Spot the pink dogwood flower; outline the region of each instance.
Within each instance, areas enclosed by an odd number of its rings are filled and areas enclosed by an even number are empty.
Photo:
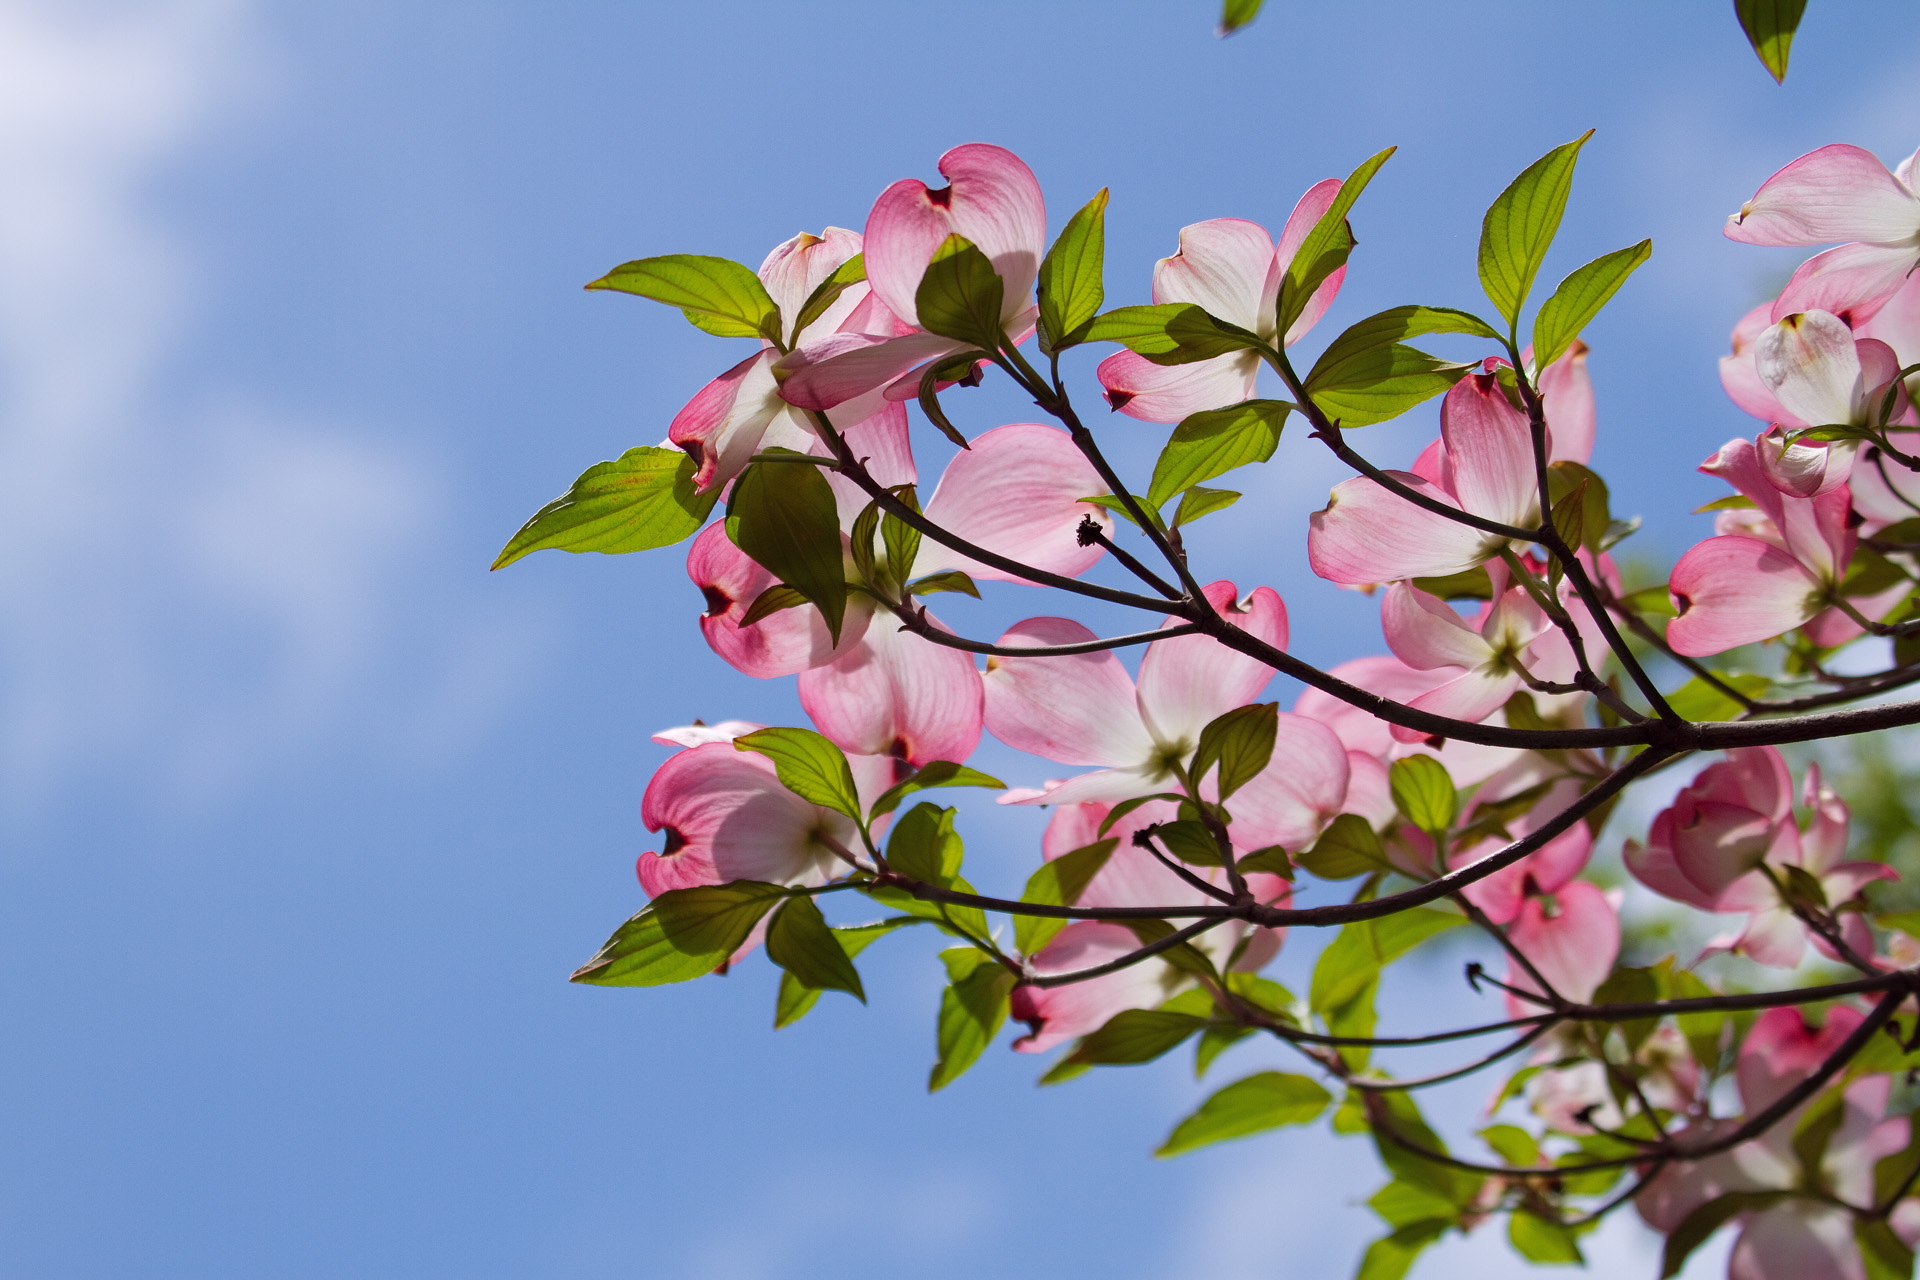
[[[1892,173],[1869,151],[1836,143],[1801,156],[1773,174],[1727,223],[1725,233],[1732,240],[1761,245],[1808,246],[1847,242],[1812,257],[1798,269],[1772,307],[1773,320],[1817,307],[1855,323],[1869,319],[1903,283],[1920,258],[1920,198],[1914,191],[1913,157],[1906,158]]]
[[[1528,418],[1508,401],[1493,371],[1501,362],[1489,360],[1487,370],[1460,380],[1441,400],[1441,438],[1422,453],[1410,471],[1388,471],[1395,480],[1450,507],[1522,529],[1539,524],[1539,501]],[[1509,542],[1420,507],[1363,475],[1335,486],[1327,507],[1311,516],[1307,558],[1317,575],[1340,584],[1359,586],[1414,577],[1441,576],[1473,568],[1496,555]],[[1553,377],[1572,428],[1573,453],[1586,454],[1592,443],[1592,410],[1582,351],[1562,358],[1569,368]],[[1573,460],[1554,446],[1548,460]]]
[[[806,410],[830,410],[879,390],[894,400],[913,396],[923,367],[970,349],[967,343],[922,330],[916,301],[919,285],[936,250],[953,233],[968,239],[991,261],[1003,285],[1002,325],[1015,342],[1031,331],[1037,311],[1032,301],[1033,287],[1045,249],[1046,220],[1043,196],[1031,170],[1011,150],[976,142],[948,150],[937,165],[950,184],[935,191],[916,179],[903,179],[889,186],[876,200],[866,224],[864,265],[871,290],[901,324],[895,332],[844,333],[791,356],[781,367],[786,376],[780,392],[787,401]]]
[[[1061,763],[1104,766],[1036,793],[1009,794],[1002,802],[1056,804],[1095,800],[1117,801],[1167,789],[1174,764],[1189,760],[1204,726],[1223,712],[1250,703],[1271,678],[1273,669],[1206,636],[1189,635],[1151,642],[1142,658],[1138,686],[1111,651],[1047,657],[991,657],[985,674],[987,730],[1008,745]],[[1286,609],[1277,593],[1263,586],[1239,603],[1233,583],[1221,580],[1205,588],[1207,598],[1228,621],[1280,649],[1288,639]],[[1097,638],[1085,626],[1070,619],[1045,617],[1018,622],[998,642],[1004,646],[1050,646],[1085,642]]]
[[[1178,253],[1155,264],[1152,297],[1155,304],[1185,303],[1198,305],[1213,316],[1254,333],[1270,345],[1278,344],[1277,301],[1280,284],[1301,244],[1335,199],[1342,183],[1328,178],[1309,189],[1300,199],[1285,224],[1277,245],[1263,226],[1240,219],[1212,219],[1182,228]],[[1132,352],[1121,352],[1104,360],[1096,370],[1112,408],[1146,421],[1175,422],[1193,413],[1239,403],[1253,397],[1260,360],[1254,352],[1238,352],[1179,366],[1162,366]],[[1289,347],[1311,330],[1337,295],[1345,274],[1344,266],[1330,275],[1316,290],[1283,339]]]
[[[1852,1205],[1870,1213],[1875,1198],[1874,1169],[1878,1161],[1903,1149],[1909,1138],[1909,1119],[1884,1115],[1893,1081],[1886,1075],[1857,1078],[1844,1087],[1840,1121],[1815,1168],[1805,1169],[1793,1143],[1798,1120],[1813,1103],[1804,1104],[1763,1135],[1705,1159],[1668,1165],[1636,1196],[1636,1208],[1654,1229],[1669,1234],[1697,1209],[1725,1195],[1740,1192],[1784,1192],[1772,1204],[1737,1215],[1739,1232],[1729,1260],[1729,1280],[1865,1280],[1867,1274],[1854,1236]],[[1772,1008],[1759,1016],[1741,1049],[1736,1075],[1741,1101],[1748,1115],[1764,1110],[1817,1068],[1862,1022],[1860,1011],[1843,1005],[1830,1011],[1821,1027],[1810,1027],[1798,1009]],[[1710,1138],[1732,1126],[1730,1119],[1698,1123],[1680,1137]]]
[[[1389,589],[1382,606],[1383,627],[1389,648],[1408,666],[1425,670],[1440,668],[1459,673],[1408,704],[1414,708],[1455,719],[1477,722],[1503,706],[1530,673],[1528,661],[1531,646],[1552,628],[1543,611],[1522,588],[1505,589],[1505,566],[1493,566],[1496,598],[1487,605],[1476,625],[1467,622],[1445,602],[1402,581]],[[1395,724],[1392,735],[1401,742],[1419,742],[1427,736],[1424,731]]]

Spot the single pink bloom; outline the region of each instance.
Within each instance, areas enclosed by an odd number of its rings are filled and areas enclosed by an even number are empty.
[[[1279,288],[1301,243],[1335,200],[1342,182],[1329,178],[1310,188],[1295,206],[1276,245],[1263,226],[1241,219],[1213,219],[1182,228],[1178,253],[1156,264],[1152,295],[1155,304],[1197,304],[1211,315],[1255,334],[1271,346],[1278,342],[1277,303]],[[1228,406],[1253,398],[1260,359],[1254,352],[1238,352],[1184,365],[1163,366],[1125,350],[1104,360],[1096,372],[1114,409],[1146,421],[1173,422],[1200,411]],[[1344,266],[1330,275],[1317,289],[1286,334],[1284,343],[1289,347],[1311,330],[1336,296],[1346,273]]]
[[[1503,707],[1510,696],[1523,686],[1530,646],[1552,626],[1539,607],[1521,588],[1505,590],[1483,610],[1477,625],[1470,624],[1443,601],[1402,581],[1389,589],[1382,605],[1383,628],[1390,649],[1409,666],[1424,669],[1447,668],[1453,678],[1408,704],[1415,709],[1475,723]],[[1428,735],[1417,729],[1395,725],[1391,732],[1399,742],[1422,742]],[[1496,574],[1496,591],[1505,585],[1505,573]]]
[[[1585,822],[1577,822],[1526,857],[1463,888],[1464,895],[1496,924],[1508,924],[1520,915],[1523,904],[1532,897],[1555,894],[1574,879],[1587,864],[1592,844],[1591,832]],[[1580,796],[1580,782],[1568,777],[1554,786],[1528,811],[1506,825],[1515,839],[1526,837]],[[1496,836],[1451,851],[1447,860],[1451,870],[1470,866],[1508,847],[1509,842]],[[1475,803],[1461,817],[1470,823],[1482,797],[1476,792]]]
[[[1574,879],[1550,894],[1540,893],[1525,897],[1507,931],[1508,938],[1559,994],[1573,1001],[1587,1001],[1611,972],[1621,944],[1617,910],[1597,885]],[[1538,993],[1537,983],[1517,964],[1510,964],[1506,980],[1509,986]],[[1509,993],[1506,1004],[1513,1017],[1539,1012],[1544,1006]]]

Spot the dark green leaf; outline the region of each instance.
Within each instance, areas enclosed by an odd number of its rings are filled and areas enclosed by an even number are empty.
[[[1198,305],[1182,303],[1120,307],[1095,318],[1088,328],[1085,341],[1116,341],[1158,365],[1178,365],[1211,358],[1237,351],[1258,349],[1260,341],[1255,334],[1212,316]]]
[[[920,531],[891,513],[886,513],[881,522],[881,534],[887,557],[887,570],[890,580],[896,583],[906,583],[910,578],[922,539]],[[905,506],[918,514],[920,510],[914,486],[908,484],[895,487],[893,491],[896,498]]]
[[[1237,865],[1242,874],[1266,873],[1280,875],[1290,881],[1294,879],[1295,869],[1293,861],[1284,846],[1272,845],[1248,853],[1239,859]]]
[[[1449,1227],[1446,1222],[1428,1221],[1407,1226],[1371,1243],[1363,1256],[1355,1280],[1403,1280],[1422,1251],[1439,1239]]]
[[[1564,499],[1578,491],[1583,497],[1578,507],[1569,509],[1566,529],[1561,529],[1560,518],[1556,515],[1556,527],[1572,548],[1600,549],[1612,523],[1609,491],[1601,477],[1583,464],[1560,460],[1549,465],[1549,496],[1557,511]]]
[[[861,818],[861,807],[848,762],[839,747],[813,730],[794,727],[776,727],[757,730],[733,739],[736,750],[756,752],[772,759],[782,785],[804,800],[837,811],[858,822]]]
[[[800,334],[836,303],[847,287],[865,280],[863,254],[855,254],[818,285],[805,302],[793,323],[792,341],[797,342]]]
[[[957,570],[948,570],[925,576],[908,584],[905,591],[910,595],[919,595],[946,592],[964,593],[977,599],[981,598],[977,586],[969,575]]]
[[[1196,1042],[1195,1079],[1201,1079],[1219,1054],[1254,1033],[1252,1028],[1235,1025],[1207,1027]]]
[[[951,983],[943,992],[937,1025],[937,1059],[929,1078],[929,1092],[938,1091],[963,1074],[990,1044],[1006,1020],[1015,977],[1006,968],[973,947],[952,948],[941,953]]]
[[[1310,385],[1326,376],[1335,367],[1364,354],[1384,349],[1408,338],[1438,333],[1462,333],[1497,340],[1502,336],[1484,321],[1468,312],[1454,309],[1411,305],[1393,308],[1357,322],[1334,339],[1323,352],[1307,377]]]
[[[783,584],[776,583],[759,594],[742,615],[737,625],[742,628],[749,627],[777,612],[807,604],[807,598],[796,590]]]
[[[1391,869],[1377,835],[1365,819],[1355,814],[1343,814],[1336,817],[1311,849],[1295,856],[1294,862],[1314,875],[1330,881]]]
[[[1521,1256],[1534,1263],[1549,1265],[1584,1265],[1585,1261],[1572,1232],[1564,1225],[1524,1210],[1516,1210],[1509,1216],[1508,1231],[1509,1241]]]
[[[1635,269],[1651,257],[1651,239],[1593,260],[1567,276],[1537,313],[1533,329],[1534,369],[1543,371],[1554,362],[1599,312]]]
[[[1277,703],[1245,705],[1226,712],[1203,727],[1188,774],[1196,788],[1210,769],[1218,766],[1218,800],[1223,803],[1265,769],[1271,759],[1277,737],[1278,717]]]
[[[996,351],[1002,342],[1001,319],[1005,288],[990,259],[966,238],[952,233],[936,250],[918,287],[915,303],[921,327],[932,333],[968,342],[988,352]]]
[[[1188,819],[1157,824],[1152,830],[1168,853],[1177,859],[1190,865],[1210,867],[1221,865],[1221,855],[1218,843],[1205,824],[1197,820]]]
[[[1075,331],[1096,317],[1103,302],[1104,214],[1110,193],[1104,188],[1071,218],[1044,258],[1036,280],[1044,351],[1062,350],[1078,341]]]
[[[964,843],[954,828],[955,810],[921,802],[896,821],[887,844],[888,867],[921,882],[971,894],[972,887],[959,875],[964,855]],[[948,926],[956,926],[973,938],[985,938],[989,932],[983,912],[977,906],[920,901],[898,890],[872,892],[877,901],[896,903],[890,892],[906,899],[897,905]]]
[[[836,643],[844,617],[847,590],[838,513],[833,491],[817,467],[759,463],[749,466],[735,482],[727,510],[726,531],[733,544],[776,578],[799,591],[819,609]]]
[[[1779,84],[1787,72],[1790,46],[1804,11],[1806,0],[1735,0],[1736,11],[1743,31],[1762,64]]]
[[[1348,427],[1364,426],[1395,418],[1427,400],[1446,391],[1477,366],[1473,363],[1448,362],[1401,343],[1368,349],[1317,372],[1304,388],[1325,415]]]
[[[1591,129],[1576,140],[1556,148],[1523,171],[1497,198],[1484,217],[1479,250],[1479,272],[1486,294],[1509,323],[1517,326],[1518,316],[1562,218],[1579,150],[1592,133]]]
[[[1282,1126],[1307,1123],[1317,1118],[1332,1100],[1329,1092],[1317,1082],[1305,1076],[1267,1071],[1243,1079],[1218,1090],[1193,1113],[1180,1122],[1154,1155],[1166,1158],[1221,1141],[1242,1137]]]
[[[1397,810],[1413,825],[1430,834],[1439,834],[1449,829],[1458,813],[1458,792],[1444,766],[1432,756],[1421,754],[1394,761],[1389,770],[1390,790]]]
[[[923,412],[931,423],[945,435],[948,440],[963,449],[970,449],[970,444],[965,437],[949,420],[938,400],[936,387],[940,381],[947,380],[941,374],[951,371],[931,364],[923,373],[919,381],[917,397]]]
[[[1263,0],[1224,0],[1218,34],[1223,37],[1230,35],[1252,22],[1261,9]]]
[[[864,1003],[864,990],[857,970],[811,897],[797,896],[790,899],[774,913],[770,921],[765,944],[769,958],[803,984],[814,988],[846,991]]]
[[[1193,485],[1183,494],[1172,523],[1176,527],[1188,525],[1207,515],[1231,506],[1243,495],[1238,492]]]
[[[1277,298],[1277,329],[1283,341],[1315,292],[1328,277],[1346,263],[1355,242],[1347,225],[1348,214],[1374,175],[1397,148],[1390,147],[1365,160],[1344,182],[1332,203],[1302,241],[1287,268]]]
[[[1099,836],[1105,836],[1112,826],[1130,813],[1144,805],[1157,799],[1179,804],[1185,801],[1186,797],[1168,792],[1130,798],[1113,806],[1102,821],[1098,831]]]
[[[1105,865],[1118,843],[1118,837],[1107,837],[1047,861],[1028,878],[1020,900],[1027,903],[1052,906],[1074,905],[1086,887]],[[1062,919],[1028,916],[1015,916],[1015,944],[1023,955],[1032,956],[1044,947],[1069,921]]]
[[[1735,1192],[1723,1195],[1698,1207],[1669,1233],[1663,1252],[1660,1280],[1669,1280],[1683,1269],[1687,1258],[1722,1226],[1738,1214],[1768,1207],[1786,1197],[1786,1192]]]
[[[1865,1268],[1866,1280],[1910,1280],[1914,1273],[1915,1254],[1892,1229],[1885,1219],[1855,1217],[1854,1234]]]
[[[916,792],[939,787],[979,787],[1005,789],[1005,783],[989,775],[951,761],[933,761],[885,791],[874,803],[870,812],[873,818],[893,812],[905,797]]]
[[[804,985],[790,972],[783,972],[778,993],[774,1026],[778,1030],[798,1020],[810,1011],[819,998],[821,989]],[[905,916],[890,918],[864,925],[837,927],[832,931],[849,959],[856,957],[874,941],[898,928],[921,923],[918,917]]]
[[[849,553],[854,563],[856,575],[861,583],[879,586],[879,576],[874,548],[880,515],[879,503],[875,500],[868,502],[854,521],[849,537]]]
[[[1666,696],[1668,703],[1682,719],[1698,722],[1732,720],[1745,713],[1740,703],[1700,677],[1695,677],[1679,690]],[[1764,697],[1771,685],[1769,678],[1758,674],[1721,674],[1720,680],[1750,697]]]
[[[1079,501],[1100,507],[1118,515],[1137,526],[1138,522],[1121,497],[1110,494],[1098,494],[1081,497]],[[1136,501],[1152,522],[1155,528],[1165,533],[1167,527],[1155,510],[1148,504],[1146,499],[1139,495],[1134,495]]]
[[[681,308],[691,322],[708,332],[723,336],[761,337],[774,342],[782,338],[780,312],[754,271],[729,259],[700,255],[668,255],[627,262],[585,287],[590,290],[615,290],[634,294]]]
[[[697,493],[692,479],[697,468],[690,457],[677,449],[647,446],[628,450],[617,460],[598,463],[580,475],[566,493],[540,508],[512,538],[490,567],[497,570],[536,550],[552,548],[578,552],[624,553],[672,545],[699,530],[719,495],[717,489],[706,494]]]
[[[1291,405],[1283,401],[1255,400],[1223,409],[1199,412],[1186,418],[1173,431],[1156,464],[1145,504],[1156,511],[1176,494],[1246,464],[1266,461],[1274,452]]]
[[[575,982],[616,986],[649,986],[684,981],[713,971],[739,948],[760,918],[788,892],[783,887],[754,881],[737,881],[722,885],[700,886],[666,892],[629,920],[570,979]]]
[[[1484,565],[1449,575],[1413,579],[1414,586],[1444,600],[1472,599],[1491,600],[1491,581]]]

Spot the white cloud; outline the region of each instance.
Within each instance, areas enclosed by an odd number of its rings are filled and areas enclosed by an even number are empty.
[[[277,753],[338,727],[373,700],[359,697],[392,632],[405,560],[391,548],[422,543],[443,503],[431,461],[307,407],[297,412],[217,385],[178,392],[173,366],[191,340],[197,298],[194,251],[153,212],[149,188],[262,89],[248,78],[269,62],[243,5],[230,0],[170,0],[119,6],[0,1],[0,547],[0,792],[11,809],[31,808],[79,770],[116,762],[169,795],[217,793]],[[513,632],[458,618],[437,643],[468,651],[518,649]],[[434,687],[411,713],[457,729],[471,701]]]

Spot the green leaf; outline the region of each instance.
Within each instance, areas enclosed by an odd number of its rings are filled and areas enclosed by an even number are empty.
[[[1105,187],[1073,216],[1046,254],[1036,277],[1043,351],[1050,353],[1078,343],[1076,331],[1096,317],[1103,302],[1104,215],[1110,193]]]
[[[1322,879],[1339,880],[1391,869],[1377,835],[1365,819],[1355,814],[1343,814],[1336,817],[1310,850],[1297,854],[1294,859],[1299,866]]]
[[[796,727],[776,727],[757,730],[734,738],[735,749],[762,754],[774,762],[781,785],[804,800],[839,812],[859,823],[862,810],[847,759],[839,747],[815,731]]]
[[[1224,0],[1218,34],[1223,37],[1230,35],[1252,22],[1262,8],[1263,0]]]
[[[880,515],[878,500],[867,502],[853,523],[849,536],[849,555],[853,562],[858,581],[870,585],[879,585],[880,577],[875,556],[874,546]]]
[[[915,303],[921,327],[929,332],[967,342],[989,352],[997,351],[1003,339],[1000,322],[1005,288],[989,257],[963,236],[951,233],[935,252],[917,290]]]
[[[700,886],[663,893],[639,913],[626,921],[589,961],[571,976],[571,981],[608,986],[650,986],[685,981],[709,973],[729,959],[759,921],[788,891],[780,886],[753,881],[736,881],[721,885]]]
[[[975,1062],[1006,1021],[1015,976],[989,956],[970,946],[941,952],[951,983],[943,992],[937,1024],[937,1060],[929,1076],[928,1091],[937,1092],[965,1072]]]
[[[1534,1263],[1550,1265],[1585,1265],[1585,1260],[1571,1231],[1563,1224],[1523,1210],[1516,1210],[1509,1216],[1508,1229],[1509,1242],[1521,1256]]]
[[[771,917],[765,943],[768,957],[803,984],[818,989],[845,990],[865,1004],[864,990],[857,970],[837,937],[810,896],[791,897]]]
[[[1444,600],[1472,599],[1491,600],[1491,580],[1484,565],[1448,575],[1416,578],[1411,581],[1417,588]]]
[[[1668,703],[1682,719],[1698,722],[1733,720],[1745,713],[1740,703],[1700,677],[1695,677],[1679,690],[1666,696]],[[1771,686],[1770,678],[1759,674],[1720,674],[1720,680],[1750,697],[1763,697]]]
[[[1195,304],[1173,303],[1122,307],[1098,316],[1089,324],[1085,341],[1116,341],[1156,364],[1171,366],[1194,362],[1241,350],[1257,350],[1261,344],[1257,335],[1213,316]]]
[[[1610,510],[1610,495],[1604,480],[1584,464],[1560,460],[1549,465],[1549,498],[1556,506],[1578,491],[1583,498],[1579,506],[1569,509],[1567,528],[1561,533],[1575,549],[1584,546],[1590,550],[1601,549],[1613,522]],[[1556,517],[1556,529],[1561,528]]]
[[[953,373],[952,366],[929,365],[922,374],[918,386],[917,398],[923,412],[931,424],[941,431],[950,442],[963,449],[971,449],[970,444],[965,437],[949,420],[939,402],[936,387],[939,382],[956,380],[942,375]]]
[[[1428,1221],[1401,1228],[1369,1245],[1363,1257],[1355,1280],[1403,1280],[1422,1251],[1438,1240],[1448,1228],[1448,1223]]]
[[[1669,1280],[1683,1269],[1687,1258],[1722,1226],[1738,1214],[1771,1206],[1787,1196],[1787,1192],[1733,1192],[1721,1196],[1698,1207],[1669,1233],[1663,1252],[1660,1280]]]
[[[1203,1028],[1209,1019],[1191,1014],[1164,1010],[1130,1009],[1117,1014],[1101,1027],[1084,1037],[1060,1065],[1070,1062],[1079,1065],[1134,1065],[1157,1059]]]
[[[1463,333],[1499,341],[1502,336],[1479,317],[1458,309],[1407,305],[1381,312],[1355,323],[1333,340],[1323,352],[1308,375],[1310,385],[1335,367],[1362,355],[1388,347],[1408,338],[1439,333]]]
[[[1190,865],[1211,867],[1222,865],[1219,844],[1204,823],[1193,819],[1158,823],[1151,829],[1172,856]]]
[[[775,578],[805,595],[821,612],[836,644],[844,618],[847,591],[837,508],[832,489],[817,467],[759,463],[749,466],[736,480],[729,502],[726,521],[727,535],[734,544]]]
[[[1231,506],[1239,500],[1242,494],[1238,492],[1193,485],[1182,496],[1172,523],[1174,527],[1188,525],[1207,515]]]
[[[1373,921],[1360,921],[1344,925],[1316,962],[1309,997],[1311,1008],[1324,1012],[1347,1003],[1373,980],[1379,970],[1429,938],[1465,922],[1464,915],[1427,908],[1415,908]]]
[[[855,254],[818,285],[805,302],[793,323],[792,340],[797,342],[800,334],[836,303],[847,287],[865,280],[863,254]]]
[[[990,775],[950,761],[933,761],[894,785],[875,801],[870,812],[873,819],[892,812],[906,796],[923,790],[945,787],[982,787],[1005,790],[1006,784]]]
[[[778,1030],[796,1021],[810,1011],[819,998],[821,989],[804,985],[790,972],[783,972],[778,993],[774,1026]],[[835,927],[832,931],[849,959],[856,957],[873,942],[900,927],[922,923],[918,917],[904,916],[885,919],[864,925]]]
[[[585,287],[590,290],[615,290],[646,297],[681,309],[695,326],[719,336],[759,337],[776,342],[782,338],[780,312],[753,270],[729,259],[700,255],[666,255],[627,262]]]
[[[1117,837],[1108,837],[1048,860],[1028,878],[1020,900],[1026,903],[1053,906],[1072,906],[1086,887],[1105,865],[1119,842]],[[1028,916],[1014,916],[1016,946],[1023,955],[1032,956],[1042,949],[1069,922],[1064,919]]]
[[[921,802],[896,821],[887,846],[888,867],[921,882],[971,894],[972,886],[959,875],[964,856],[964,843],[954,828],[955,810]],[[982,909],[969,905],[922,901],[898,890],[872,892],[877,901],[896,902],[897,897],[882,896],[890,892],[902,899],[897,905],[947,926],[956,926],[973,938],[986,938],[990,932]]]
[[[1162,1159],[1222,1141],[1243,1137],[1282,1126],[1308,1123],[1320,1116],[1331,1100],[1329,1092],[1317,1082],[1305,1076],[1268,1071],[1231,1083],[1213,1094],[1193,1113],[1180,1122],[1154,1154]]]
[[[1711,501],[1693,509],[1693,514],[1698,514],[1722,510],[1755,509],[1755,504],[1752,499],[1740,494],[1735,494]]]
[[[1518,316],[1562,218],[1578,153],[1591,134],[1592,129],[1573,141],[1556,148],[1523,171],[1496,199],[1483,219],[1479,253],[1479,274],[1487,295],[1510,324],[1517,327]]]
[[[1790,46],[1804,11],[1806,0],[1735,0],[1735,7],[1743,31],[1762,64],[1778,83],[1783,83],[1787,71]]]
[[[1218,766],[1218,800],[1224,804],[1236,791],[1262,772],[1271,760],[1277,736],[1278,718],[1277,702],[1235,708],[1220,715],[1202,729],[1188,774],[1196,788],[1210,769]]]
[[[1226,408],[1201,412],[1188,416],[1175,428],[1157,460],[1145,504],[1157,511],[1166,501],[1190,487],[1250,463],[1264,462],[1272,456],[1292,405],[1283,401],[1254,400]]]
[[[1078,501],[1101,507],[1116,514],[1137,526],[1138,522],[1121,497],[1111,494],[1096,494],[1082,497]],[[1155,510],[1148,503],[1146,498],[1140,495],[1134,495],[1136,501],[1144,511],[1155,527],[1164,533],[1167,527]]]
[[[1915,1255],[1892,1229],[1884,1218],[1856,1218],[1854,1222],[1854,1234],[1865,1268],[1867,1280],[1910,1280],[1914,1273]]]
[[[1395,418],[1427,400],[1446,391],[1477,366],[1473,363],[1448,362],[1401,343],[1365,350],[1322,371],[1304,387],[1322,412],[1347,427],[1365,426]]]
[[[1458,792],[1444,766],[1431,755],[1414,755],[1393,762],[1389,770],[1390,791],[1397,809],[1414,826],[1435,836],[1450,829],[1458,811]]]
[[[1331,274],[1345,264],[1355,242],[1346,221],[1349,212],[1375,174],[1397,148],[1389,147],[1367,159],[1350,174],[1326,211],[1300,243],[1281,281],[1276,304],[1276,328],[1283,342],[1317,289]]]
[[[1469,1206],[1485,1182],[1484,1175],[1453,1168],[1418,1155],[1374,1132],[1376,1152],[1384,1166],[1397,1177],[1432,1190],[1460,1209]],[[1404,1091],[1376,1095],[1376,1105],[1385,1108],[1387,1120],[1398,1134],[1415,1146],[1438,1153],[1447,1153],[1447,1146],[1425,1121],[1414,1098]]]
[[[890,580],[896,583],[906,583],[910,578],[922,539],[920,531],[891,513],[886,513],[881,521],[881,537],[887,556],[887,570]],[[913,484],[908,484],[895,487],[894,496],[907,508],[917,513],[920,509]]]
[[[1195,1079],[1201,1079],[1219,1054],[1253,1034],[1252,1028],[1234,1025],[1224,1026],[1211,1026],[1204,1030],[1196,1042]]]
[[[1830,1090],[1811,1104],[1798,1118],[1792,1135],[1791,1146],[1800,1164],[1809,1187],[1822,1188],[1825,1182],[1821,1167],[1829,1144],[1845,1117],[1845,1098],[1839,1090]]]
[[[760,593],[741,616],[737,625],[742,628],[749,627],[777,612],[807,604],[807,598],[796,590],[783,584],[776,583]]]
[[[1295,878],[1295,867],[1292,859],[1284,847],[1279,845],[1271,845],[1251,852],[1238,859],[1237,865],[1242,874],[1267,873],[1280,875],[1290,881]]]
[[[957,570],[946,570],[926,576],[907,584],[906,591],[908,595],[921,595],[942,592],[954,592],[967,594],[977,599],[981,598],[977,586],[969,575]]]
[[[1533,330],[1534,368],[1542,371],[1558,359],[1624,283],[1631,273],[1651,257],[1651,242],[1648,238],[1631,247],[1598,257],[1567,276],[1537,312]]]
[[[585,470],[565,493],[538,510],[507,543],[490,568],[499,569],[536,550],[547,549],[618,554],[672,545],[697,532],[718,497],[718,489],[702,495],[694,489],[693,477],[697,469],[691,457],[676,449],[647,446],[627,450],[618,460],[601,462]]]
[[[1512,1124],[1496,1124],[1482,1130],[1479,1135],[1506,1165],[1517,1167],[1530,1167],[1539,1163],[1540,1155],[1537,1139],[1525,1130]]]
[[[1380,1189],[1368,1202],[1369,1206],[1392,1227],[1399,1228],[1421,1223],[1436,1222],[1450,1225],[1459,1218],[1459,1207],[1424,1185],[1396,1179]]]

